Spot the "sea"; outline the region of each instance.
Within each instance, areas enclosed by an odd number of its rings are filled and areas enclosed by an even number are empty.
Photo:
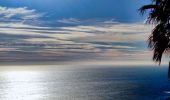
[[[0,100],[170,100],[170,82],[167,77],[167,67],[151,66],[111,66],[89,67],[91,66],[85,67],[70,67],[58,68],[57,65],[49,68],[48,66],[40,68],[41,66],[36,67],[32,66],[32,68],[28,68],[24,67],[22,70],[22,66],[18,68],[11,67],[5,66],[7,67],[0,68]]]

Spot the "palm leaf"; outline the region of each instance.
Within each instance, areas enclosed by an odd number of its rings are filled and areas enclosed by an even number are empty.
[[[139,10],[142,15],[144,14],[146,10],[151,9],[156,9],[157,7],[157,5],[149,4],[151,5],[146,5],[142,6]]]
[[[170,43],[169,44],[170,38],[170,29],[169,25],[170,27],[169,23],[168,25],[164,25],[163,23],[159,24],[153,29],[153,30],[151,34],[151,35],[148,40],[149,40],[149,42],[148,46],[153,49],[154,53],[153,56],[153,60],[157,62],[161,63],[162,56],[164,52],[169,51]]]

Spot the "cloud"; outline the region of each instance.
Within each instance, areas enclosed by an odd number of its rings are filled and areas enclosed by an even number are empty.
[[[31,10],[26,7],[13,8],[5,7],[0,6],[0,15],[1,19],[8,20],[30,20],[37,19],[43,16],[43,14],[39,14],[35,11],[37,10],[31,9]]]
[[[134,23],[128,24],[120,23],[118,24],[109,24],[99,25],[85,26],[80,26],[74,27],[76,26],[70,27],[62,27],[62,29],[77,32],[83,32],[87,34],[91,34],[91,36],[82,37],[76,38],[74,39],[80,42],[135,42],[146,41],[148,36],[151,31],[151,26],[148,25],[146,26],[142,24],[138,23]]]
[[[115,19],[111,19],[109,20],[103,21],[103,23],[108,24],[113,24],[118,23],[118,21],[117,23]]]
[[[103,60],[108,61],[146,61],[151,60],[151,52],[146,49],[146,40],[151,30],[152,26],[146,26],[140,23],[110,23],[108,19],[108,21],[100,21],[100,23],[96,22],[96,24],[88,24],[90,25],[84,24],[72,26],[50,27],[51,26],[46,27],[21,23],[14,22],[10,23],[0,23],[0,48],[2,48],[0,53],[2,61],[53,61],[57,62],[66,61],[86,61],[92,60],[99,61]],[[17,60],[16,58],[17,55]]]
[[[74,25],[72,26],[79,25],[99,25],[108,24],[106,25],[110,24],[114,24],[119,23],[113,19],[83,19],[69,18],[65,18],[57,20],[58,23],[66,25],[71,25],[69,26]]]
[[[79,24],[81,21],[77,19],[73,18],[64,19],[66,18],[59,20],[58,21],[59,23],[72,24]]]

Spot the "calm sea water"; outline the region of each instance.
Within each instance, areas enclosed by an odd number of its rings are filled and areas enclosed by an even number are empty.
[[[170,100],[170,87],[170,83],[167,79],[167,68],[163,67],[150,67],[144,66],[146,67],[128,67],[122,68],[124,67],[116,68],[109,67],[95,68],[72,68],[58,69],[57,67],[50,70],[31,70],[10,71],[6,70],[0,71],[0,100]]]

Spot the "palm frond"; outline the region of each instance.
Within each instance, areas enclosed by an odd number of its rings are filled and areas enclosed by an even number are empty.
[[[145,5],[139,9],[142,15],[143,14],[144,14],[146,10],[149,10],[147,21],[147,23],[155,24],[156,26],[153,30],[148,40],[149,41],[148,45],[150,49],[151,47],[153,51],[153,60],[157,62],[161,63],[162,55],[165,53],[169,53],[170,51],[170,0],[152,0],[152,4],[148,5]]]
[[[146,5],[142,6],[139,10],[142,15],[144,14],[146,10],[150,9],[154,9],[158,6],[157,5],[149,4],[151,5]]]
[[[169,24],[168,26],[163,24],[158,24],[153,30],[151,35],[148,40],[149,40],[149,42],[148,46],[153,49],[154,53],[153,56],[153,60],[157,62],[161,63],[162,56],[164,52],[169,50],[169,46],[170,46],[169,42],[170,40],[169,41],[170,33],[170,29],[167,28],[169,28]]]

